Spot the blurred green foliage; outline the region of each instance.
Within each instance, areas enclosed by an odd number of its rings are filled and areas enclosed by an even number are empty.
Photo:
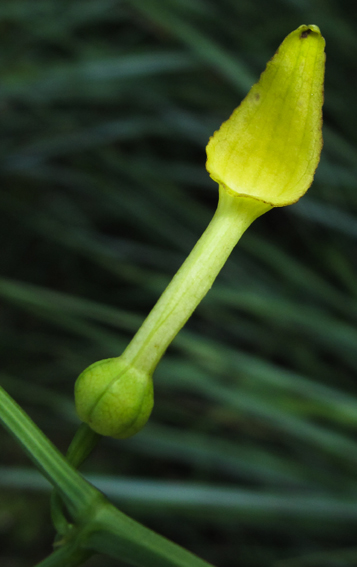
[[[319,25],[327,43],[323,154],[313,187],[300,203],[285,209],[276,209],[256,221],[239,244],[214,287],[170,348],[156,373],[156,406],[145,431],[128,441],[103,441],[83,470],[125,512],[220,567],[304,567],[345,567],[356,565],[357,491],[357,115],[355,107],[357,51],[355,2],[343,0],[2,0],[0,5],[1,221],[1,383],[64,452],[78,425],[73,403],[73,383],[84,367],[99,359],[119,355],[208,223],[216,206],[217,188],[204,170],[204,149],[209,137],[237,106],[285,36],[302,23]],[[50,552],[52,532],[49,522],[48,487],[5,431],[0,437],[0,563],[6,567],[29,567]],[[104,558],[93,558],[87,565],[102,566]]]

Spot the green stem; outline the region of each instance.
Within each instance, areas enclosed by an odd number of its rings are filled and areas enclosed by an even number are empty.
[[[82,423],[76,432],[71,442],[66,455],[67,461],[74,467],[78,469],[91,453],[96,446],[101,437],[102,436],[95,432],[86,424]]]
[[[123,354],[122,359],[127,361],[137,369],[152,373],[169,345],[207,293],[230,254],[244,232],[256,218],[271,209],[271,205],[255,199],[243,197],[239,195],[228,192],[226,188],[220,187],[219,203],[215,215],[206,230],[161,297]]]
[[[109,503],[101,493],[86,481],[81,476],[68,462],[9,395],[0,386],[0,419],[12,435],[16,437],[31,459],[61,495],[75,521],[75,525],[61,523],[61,532],[63,529],[62,545],[37,567],[74,567],[81,564],[87,557],[96,552],[102,552],[113,557],[126,560],[141,567],[159,566],[166,567],[208,567],[207,563],[126,516]],[[87,435],[83,428],[81,434]]]
[[[79,549],[76,542],[72,542],[61,547],[56,550],[42,561],[35,566],[38,567],[77,567],[85,562],[93,553],[87,550]]]
[[[84,480],[57,449],[27,415],[5,391],[0,386],[0,420],[12,435],[16,437],[30,458],[49,481],[60,493],[67,505],[70,513],[75,517],[80,516],[101,497],[97,490]]]
[[[66,455],[67,461],[77,470],[90,454],[97,444],[101,436],[93,431],[87,424],[82,423],[75,434],[71,442]],[[64,536],[67,532],[69,528],[69,523],[65,513],[63,500],[57,490],[53,490],[51,497],[51,514],[52,520],[57,532],[60,536]]]
[[[87,533],[83,529],[82,547],[92,551],[106,554],[138,567],[214,567],[185,549],[159,535],[131,519],[123,516],[114,506],[107,504],[100,509],[92,523],[87,526]]]

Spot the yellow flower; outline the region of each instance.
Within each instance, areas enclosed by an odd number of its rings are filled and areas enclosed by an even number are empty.
[[[275,206],[283,206],[296,202],[307,190],[312,182],[314,173],[318,164],[322,145],[322,115],[324,68],[325,59],[324,50],[325,42],[318,27],[314,25],[303,25],[287,36],[261,76],[259,82],[253,86],[244,100],[231,116],[211,138],[207,147],[207,169],[213,179],[232,193],[257,199]]]
[[[322,115],[325,42],[317,25],[301,26],[286,38],[257,83],[231,117],[211,138],[207,147],[207,168],[212,178],[220,184],[218,208],[210,224],[133,339],[120,357],[97,362],[84,370],[76,382],[75,395],[77,412],[80,418],[98,433],[119,438],[129,437],[141,429],[149,417],[153,404],[152,375],[168,346],[209,290],[232,250],[244,232],[256,218],[274,207],[291,204],[299,199],[309,187],[319,160],[322,144]]]

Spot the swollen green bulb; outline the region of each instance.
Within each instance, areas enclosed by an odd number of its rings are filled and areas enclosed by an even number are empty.
[[[151,375],[138,370],[120,357],[103,360],[92,364],[80,374],[75,385],[75,400],[77,413],[80,419],[86,423],[99,434],[116,438],[127,438],[137,433],[146,423],[151,413],[153,405],[153,387]]]

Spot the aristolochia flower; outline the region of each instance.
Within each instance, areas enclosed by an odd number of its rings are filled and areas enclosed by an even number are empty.
[[[220,184],[218,208],[210,224],[153,309],[121,357],[96,362],[81,373],[76,383],[75,392],[77,413],[82,420],[98,433],[118,438],[130,437],[141,429],[149,417],[153,404],[152,374],[168,346],[206,294],[241,236],[255,219],[272,208],[290,204],[298,200],[310,186],[319,160],[322,144],[321,136],[324,65],[324,40],[317,25],[301,26],[286,38],[257,83],[232,115],[211,138],[207,147],[207,168],[212,178]]]

